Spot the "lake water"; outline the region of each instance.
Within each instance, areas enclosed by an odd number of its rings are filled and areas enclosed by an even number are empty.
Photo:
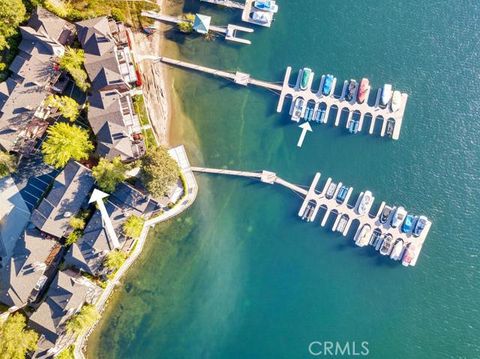
[[[312,68],[317,74],[332,73],[340,80],[367,77],[375,89],[388,82],[410,95],[399,142],[364,134],[349,135],[344,128],[316,124],[301,149],[295,147],[301,130],[284,114],[276,114],[277,95],[262,89],[238,87],[226,81],[176,69],[172,71],[182,110],[188,118],[178,117],[173,126],[173,145],[184,143],[194,165],[250,170],[269,169],[290,182],[309,186],[315,172],[353,186],[356,194],[369,188],[377,200],[405,207],[410,213],[425,214],[434,222],[416,267],[405,268],[369,248],[356,248],[352,240],[320,227],[319,221],[305,224],[296,215],[302,200],[290,190],[239,178],[197,175],[200,191],[195,205],[179,218],[155,228],[142,256],[115,295],[102,322],[90,341],[89,358],[210,358],[214,359],[255,358],[314,358],[307,349],[311,341],[368,342],[370,358],[480,358],[480,315],[479,222],[480,200],[480,3],[473,1],[418,1],[410,0],[358,1],[280,0],[280,10],[271,29],[255,28],[251,46],[231,45],[220,39],[210,42],[195,36],[187,38],[171,32],[168,40],[180,46],[179,54],[172,48],[166,54],[215,68],[244,71],[259,79],[281,82],[286,66]],[[213,16],[213,23],[222,24],[239,19],[240,12],[202,5],[199,11]],[[184,10],[195,12],[199,7],[197,1],[188,1]]]

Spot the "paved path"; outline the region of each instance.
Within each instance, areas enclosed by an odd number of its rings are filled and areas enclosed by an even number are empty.
[[[120,269],[116,273],[114,278],[110,281],[95,305],[98,311],[102,312],[108,299],[116,286],[120,285],[120,281],[123,276],[135,261],[141,253],[145,244],[150,228],[157,224],[168,220],[175,216],[180,214],[192,205],[195,200],[198,193],[198,186],[189,163],[184,146],[179,146],[168,151],[170,155],[177,161],[184,177],[187,188],[186,194],[180,202],[171,209],[154,218],[146,221],[142,232],[136,246]],[[94,329],[92,326],[91,330],[80,336],[76,341],[74,355],[76,359],[84,359],[85,357],[82,351],[88,337]]]

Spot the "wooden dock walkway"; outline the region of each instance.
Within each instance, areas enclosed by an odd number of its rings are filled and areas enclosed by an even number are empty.
[[[229,24],[226,26],[217,26],[210,24],[209,31],[211,31],[222,34],[226,40],[234,42],[239,43],[250,45],[252,41],[238,37],[237,38],[237,33],[240,32],[252,33],[254,31],[253,29],[231,24]],[[180,17],[175,17],[167,15],[152,11],[142,11],[141,15],[147,17],[160,21],[173,24],[178,24],[184,22],[192,22]]]
[[[242,10],[243,10],[245,6],[246,5],[241,3],[229,0],[200,0],[203,2],[209,3],[226,7],[230,8],[234,8]]]
[[[347,235],[353,223],[358,222],[358,227],[354,237],[357,237],[364,226],[370,226],[369,237],[376,233],[382,238],[391,237],[393,241],[391,246],[398,242],[402,245],[402,255],[411,246],[414,250],[414,256],[409,265],[415,265],[431,226],[431,222],[427,220],[426,226],[418,237],[410,233],[403,233],[401,224],[395,228],[391,226],[391,221],[394,207],[389,206],[392,210],[383,224],[380,220],[381,214],[387,204],[383,201],[374,215],[370,214],[374,199],[373,195],[362,213],[359,209],[365,192],[360,193],[353,206],[348,203],[353,191],[353,187],[345,187],[341,182],[333,183],[332,178],[328,178],[322,190],[317,191],[317,186],[321,177],[321,173],[316,173],[308,190],[284,180],[277,176],[275,172],[265,171],[259,172],[239,171],[227,169],[221,169],[198,167],[191,167],[192,171],[196,172],[253,178],[268,184],[278,184],[290,189],[301,195],[304,199],[298,212],[298,216],[310,222],[314,222],[320,210],[323,209],[323,215],[319,223],[323,228],[332,214],[336,217],[331,230],[340,232],[343,236]],[[343,200],[339,201],[337,197],[342,188],[349,188]],[[368,244],[375,245],[370,237]],[[342,217],[344,222],[340,228]]]
[[[171,65],[188,69],[209,74],[233,81],[237,84],[244,86],[252,85],[269,89],[280,93],[282,90],[282,85],[278,84],[271,83],[266,81],[258,80],[251,78],[249,74],[241,72],[229,72],[215,69],[187,62],[169,58],[165,57],[158,57],[158,60],[164,63]]]
[[[197,167],[191,167],[191,170],[195,172],[235,176],[252,178],[259,179],[261,182],[269,184],[278,184],[290,189],[300,194],[301,195],[306,196],[308,192],[307,190],[299,186],[286,181],[281,178],[277,177],[276,173],[268,171],[256,172],[240,171],[236,170],[222,169],[211,168]]]

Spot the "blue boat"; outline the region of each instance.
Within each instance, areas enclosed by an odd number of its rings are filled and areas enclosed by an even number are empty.
[[[359,121],[358,120],[354,120],[352,119],[349,124],[348,129],[350,133],[355,134],[358,132],[359,125]]]
[[[311,77],[313,73],[311,69],[309,68],[303,68],[301,77],[300,86],[300,88],[305,91],[309,83],[310,77]]]
[[[258,8],[257,9],[270,12],[275,13],[278,11],[278,6],[274,0],[258,0],[254,2],[254,7]]]
[[[328,96],[331,94],[333,81],[334,79],[333,75],[329,74],[327,74],[324,81],[323,85],[322,92],[324,96]]]
[[[342,186],[339,191],[337,195],[336,200],[339,204],[343,203],[345,199],[348,192],[348,187],[346,186]]]
[[[411,232],[413,228],[414,216],[412,215],[407,215],[403,224],[401,228],[402,232],[406,233],[410,233]]]

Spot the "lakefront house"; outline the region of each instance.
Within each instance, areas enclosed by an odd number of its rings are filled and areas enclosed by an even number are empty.
[[[58,59],[64,54],[65,46],[71,44],[74,38],[74,26],[68,22],[38,6],[26,25],[20,27],[22,38],[19,48],[19,53],[10,65],[11,76],[5,81],[0,84],[0,149],[7,152],[14,152],[23,155],[28,155],[33,149],[37,139],[43,135],[48,127],[49,109],[42,105],[49,94],[62,91],[65,83],[61,78],[61,72],[58,65]]]
[[[91,83],[91,87],[89,97],[88,120],[97,140],[97,146],[96,151],[99,156],[111,159],[118,156],[125,162],[130,162],[144,155],[146,149],[139,120],[134,109],[131,91],[133,86],[137,81],[137,75],[128,43],[128,35],[122,23],[117,22],[106,17],[100,17],[76,23],[78,38],[85,53],[85,68]]]

